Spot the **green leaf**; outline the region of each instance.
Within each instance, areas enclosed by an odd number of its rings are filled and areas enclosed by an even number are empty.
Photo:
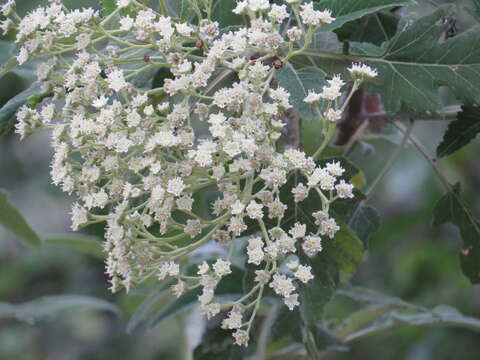
[[[437,157],[441,158],[450,155],[461,148],[466,145],[477,136],[480,131],[480,109],[478,106],[470,105],[464,105],[461,110],[457,115],[457,119],[450,123],[444,136],[442,141],[437,149]]]
[[[440,305],[431,310],[418,310],[414,311],[410,310],[405,311],[393,310],[376,318],[368,325],[354,332],[344,336],[344,341],[348,342],[363,338],[395,328],[409,326],[439,326],[443,327],[448,326],[463,328],[478,332],[480,332],[480,320],[475,318],[465,316],[456,309],[446,305]]]
[[[301,263],[311,266],[314,279],[307,284],[300,284],[300,310],[303,321],[307,327],[312,326],[318,323],[322,320],[325,306],[332,298],[335,293],[338,281],[339,270],[352,275],[356,270],[358,265],[362,259],[363,253],[363,247],[362,243],[353,232],[341,221],[337,219],[337,222],[340,228],[333,239],[323,238],[323,249],[317,256],[310,258],[303,254],[300,257]]]
[[[172,79],[175,77],[174,76],[168,68],[162,67],[161,68],[157,70],[155,74],[152,78],[152,86],[151,84],[152,89],[163,87],[164,83],[166,79]]]
[[[348,318],[344,319],[341,324],[335,328],[335,334],[340,338],[346,338],[350,334],[354,333],[360,330],[365,327],[367,327],[376,320],[380,318],[391,311],[397,307],[390,305],[371,305],[359,310],[354,312],[349,315]]]
[[[220,327],[220,321],[218,320],[209,323],[200,343],[194,350],[193,357],[194,360],[243,360],[246,358],[247,352],[252,352],[254,346],[251,345],[256,339],[252,338],[248,347],[240,346],[235,345],[231,330],[225,330]]]
[[[392,328],[408,326],[451,326],[464,328],[476,331],[480,331],[480,320],[471,317],[467,317],[460,313],[458,310],[446,305],[440,305],[431,310],[423,307],[408,303],[399,298],[379,293],[373,290],[356,287],[346,290],[339,290],[337,294],[349,297],[356,301],[369,304],[366,308],[361,309],[351,314],[338,325],[333,331],[335,335],[347,342],[349,342],[382,332]]]
[[[137,308],[130,318],[127,324],[126,329],[128,333],[132,333],[135,330],[144,322],[145,322],[150,315],[152,311],[158,304],[161,300],[167,294],[166,290],[172,285],[173,281],[168,281],[160,286],[160,288],[156,290],[151,292]]]
[[[74,250],[82,252],[89,255],[92,255],[100,259],[106,258],[102,248],[102,242],[99,238],[91,236],[87,236],[79,234],[69,234],[65,235],[48,237],[44,238],[45,243],[54,245],[67,247]]]
[[[375,13],[384,9],[396,6],[402,6],[407,4],[408,0],[344,0],[340,1],[336,0],[321,0],[315,3],[315,8],[321,10],[328,9],[332,10],[332,14],[336,19],[332,24],[321,26],[320,31],[331,31],[340,28],[345,24],[363,17],[369,14]]]
[[[371,206],[367,205],[359,205],[353,213],[348,220],[348,226],[356,233],[363,243],[366,249],[373,234],[379,229],[381,222],[380,216],[375,208]]]
[[[237,5],[235,0],[217,0],[213,2],[212,13],[212,19],[220,24],[221,28],[226,26],[237,25],[243,24],[243,17],[232,12],[232,11]]]
[[[32,245],[37,246],[41,245],[41,241],[39,237],[33,229],[29,225],[25,219],[19,211],[9,203],[7,195],[5,192],[0,190],[0,223],[8,230],[20,238]]]
[[[58,295],[56,296],[45,296],[22,304],[16,305],[5,303],[0,303],[0,318],[14,318],[31,324],[57,315],[61,312],[68,310],[72,310],[80,308],[85,308],[95,310],[107,311],[119,314],[119,310],[115,305],[104,300],[89,296],[75,295]]]
[[[350,228],[341,221],[337,220],[338,225],[340,226],[340,230],[335,235],[333,239],[324,238],[323,245],[322,256],[326,258],[329,262],[334,263],[339,270],[348,274],[353,274],[356,272],[357,268],[363,257],[363,246],[362,242]]]
[[[181,3],[180,16],[180,20],[184,22],[190,22],[190,18],[195,15],[195,14],[189,2],[185,0],[182,0]]]
[[[355,286],[347,289],[341,289],[337,291],[337,295],[344,296],[348,297],[355,301],[371,305],[380,306],[409,307],[417,307],[408,303],[397,297],[388,295],[369,289],[361,287]]]
[[[114,12],[115,11],[117,7],[116,2],[116,0],[101,0],[100,2],[101,8],[101,12],[103,16],[107,16]]]
[[[387,50],[383,47],[379,46],[369,43],[357,42],[350,42],[349,53],[353,55],[356,55],[380,57],[384,55],[386,51]]]
[[[0,79],[14,69],[18,64],[16,57],[11,57],[9,60],[4,63],[0,70]]]
[[[472,9],[467,8],[466,10],[479,22],[480,22],[480,0],[473,0],[473,2],[474,8]]]
[[[282,303],[278,304],[278,308],[275,319],[272,325],[270,332],[270,340],[273,342],[286,337],[292,338],[296,341],[301,340],[300,327],[301,321],[300,314],[298,308],[293,309],[295,310],[290,310]]]
[[[345,222],[348,222],[354,212],[361,202],[366,199],[365,195],[360,191],[354,188],[353,192],[354,196],[353,198],[341,199],[336,200],[332,205],[330,209],[333,214],[335,218],[339,219]]]
[[[444,20],[452,14],[452,6],[438,7],[435,12],[420,19],[412,24],[408,22],[403,25],[403,29],[396,34],[391,40],[381,45],[385,50],[384,54],[379,57],[380,49],[369,45],[354,44],[353,53],[365,55],[348,55],[326,52],[322,50],[308,50],[303,53],[311,58],[318,57],[325,68],[336,69],[340,64],[344,66],[352,62],[363,62],[377,69],[380,75],[375,84],[382,96],[385,109],[391,113],[406,112],[413,114],[422,114],[428,111],[433,112],[439,112],[443,106],[439,94],[439,87],[444,86],[449,87],[453,93],[461,102],[471,104],[480,103],[480,39],[478,35],[480,26],[476,26],[447,40],[443,40],[449,23]]]
[[[316,31],[313,35],[312,39],[312,43],[310,46],[311,49],[317,49],[325,51],[340,53],[343,51],[343,45],[338,39],[334,32]]]
[[[315,325],[323,320],[324,309],[326,304],[331,300],[335,292],[338,281],[338,270],[333,266],[328,264],[323,257],[319,255],[312,259],[311,259],[304,255],[300,255],[301,263],[312,267],[312,274],[314,275],[314,279],[307,284],[300,284],[299,290],[300,300],[300,311],[303,320],[307,326]]]
[[[359,42],[370,43],[376,45],[380,45],[384,42],[389,40],[396,34],[400,17],[397,15],[387,10],[387,11],[378,12],[367,15],[362,18],[352,22],[350,22],[335,31],[340,41]]]
[[[457,226],[463,240],[463,247],[460,253],[460,261],[463,273],[469,278],[471,282],[475,284],[480,282],[480,225],[477,219],[476,220],[460,196],[460,185],[456,184],[453,189],[442,197],[437,203],[434,209],[434,225],[437,226],[449,222]]]
[[[445,41],[441,41],[447,26],[444,18],[450,15],[450,7],[441,7],[430,15],[423,17],[411,26],[405,26],[403,31],[399,31],[395,37],[385,45],[386,51],[382,58],[362,59],[372,66],[376,67],[383,78],[383,85],[380,89],[386,109],[391,112],[398,112],[405,107],[412,113],[435,112],[440,110],[442,106],[438,91],[439,86],[448,86],[460,101],[467,103],[480,103],[480,40],[479,33],[480,27],[475,27]],[[379,53],[372,53],[369,55],[375,57]]]
[[[18,46],[11,41],[0,40],[0,64],[3,64],[0,68],[0,79],[17,67],[18,63],[16,59],[17,50]]]
[[[188,2],[187,0],[166,0],[166,5],[168,13],[173,17],[178,18],[180,17],[182,9],[184,5],[184,4]]]
[[[31,96],[39,93],[41,89],[41,83],[35,82],[27,89],[21,92],[7,102],[0,110],[0,134],[4,134],[11,130],[14,125],[16,121],[15,116],[16,111],[23,105],[27,103]]]
[[[167,319],[187,309],[191,306],[195,304],[199,295],[201,295],[201,291],[200,287],[195,289],[187,292],[182,295],[173,301],[169,303],[164,307],[151,319],[150,323],[150,327],[154,327],[158,325]]]
[[[321,351],[331,350],[338,351],[346,351],[349,349],[344,342],[338,337],[326,328],[319,325],[314,325],[310,330],[313,336],[317,349]]]
[[[308,120],[312,120],[315,116],[311,106],[303,101],[308,94],[308,90],[313,90],[319,93],[325,84],[325,76],[323,71],[316,67],[305,67],[297,69],[288,63],[283,68],[276,71],[275,76],[279,80],[279,85],[287,90],[290,94],[290,102],[294,108],[298,110],[302,118]]]

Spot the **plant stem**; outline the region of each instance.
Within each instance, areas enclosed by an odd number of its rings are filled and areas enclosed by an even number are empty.
[[[438,176],[440,180],[447,190],[451,192],[452,191],[452,187],[448,179],[441,169],[437,165],[436,160],[429,156],[426,149],[416,137],[411,134],[408,134],[407,137],[425,159],[431,166],[435,172]],[[405,134],[408,132],[400,122],[396,121],[391,123],[403,133]]]

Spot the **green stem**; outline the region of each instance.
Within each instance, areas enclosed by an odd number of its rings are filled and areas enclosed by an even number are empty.
[[[318,159],[321,155],[323,151],[329,143],[333,136],[335,131],[336,126],[335,123],[328,122],[327,125],[327,129],[325,137],[322,142],[322,143],[315,153],[311,156],[315,159]]]

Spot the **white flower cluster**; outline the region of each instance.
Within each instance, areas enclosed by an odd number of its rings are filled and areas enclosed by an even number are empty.
[[[74,230],[93,223],[106,222],[106,271],[110,277],[112,290],[128,289],[152,276],[177,279],[172,289],[176,297],[199,286],[202,291],[198,301],[207,318],[229,310],[221,327],[233,330],[236,344],[246,345],[262,294],[269,288],[282,297],[289,310],[299,305],[298,287],[314,279],[311,267],[306,264],[287,262],[287,257],[305,254],[312,258],[322,251],[322,242],[333,238],[339,227],[329,213],[330,206],[335,200],[353,197],[353,187],[342,178],[344,170],[339,162],[331,162],[322,167],[302,151],[292,148],[280,151],[278,145],[286,120],[285,111],[291,108],[290,94],[271,80],[297,47],[296,41],[303,38],[307,41],[318,27],[332,22],[331,12],[315,10],[312,3],[299,4],[296,0],[285,1],[292,6],[271,4],[266,0],[241,0],[233,12],[250,16],[249,26],[221,33],[218,23],[203,18],[192,24],[180,23],[133,0],[117,0],[117,11],[102,20],[93,9],[69,11],[58,1],[51,1],[48,7],[35,9],[19,22],[14,14],[14,3],[10,0],[0,9],[10,23],[2,28],[17,27],[17,42],[22,45],[17,58],[20,65],[31,58],[47,58],[38,68],[38,80],[42,82],[46,99],[35,108],[23,107],[18,114],[17,132],[23,137],[38,128],[52,129],[52,144],[55,152],[51,168],[52,182],[79,199],[72,207],[72,226]],[[230,257],[200,264],[196,276],[187,276],[180,262],[193,251],[212,240],[228,247],[249,231],[248,223],[254,223],[262,231],[248,239],[247,262],[255,266],[255,284],[244,297],[231,303],[221,303],[215,294],[216,285],[234,271]],[[305,101],[319,110],[319,120],[329,129],[333,129],[343,110],[338,101],[345,82],[335,75],[319,95],[311,90]],[[316,229],[307,231],[307,225],[299,222],[285,230],[290,198],[298,203],[311,196],[319,198],[319,210],[310,215]],[[218,194],[208,215],[195,212],[197,195],[206,189]],[[151,78],[159,69],[170,74],[159,87],[146,91],[144,77]],[[282,32],[280,26],[292,11],[299,11],[303,23]],[[375,70],[355,64],[351,71],[354,78],[373,77]],[[304,178],[289,192],[282,192],[294,172]],[[224,80],[233,73],[237,79],[232,83]],[[129,9],[128,15],[120,17],[120,9]],[[324,144],[330,140],[326,131]]]

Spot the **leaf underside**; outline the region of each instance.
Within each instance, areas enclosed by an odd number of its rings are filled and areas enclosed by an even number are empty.
[[[38,321],[44,320],[56,315],[64,311],[82,308],[112,312],[118,314],[120,310],[114,305],[104,300],[94,297],[79,295],[56,295],[54,296],[47,296],[41,297],[26,303],[16,305],[8,303],[0,303],[0,318],[15,318],[18,320],[33,324]]]
[[[477,106],[469,105],[465,105],[457,115],[457,119],[450,123],[441,143],[440,144],[437,149],[437,157],[441,158],[452,154],[466,145],[477,136],[480,131],[480,108]]]

